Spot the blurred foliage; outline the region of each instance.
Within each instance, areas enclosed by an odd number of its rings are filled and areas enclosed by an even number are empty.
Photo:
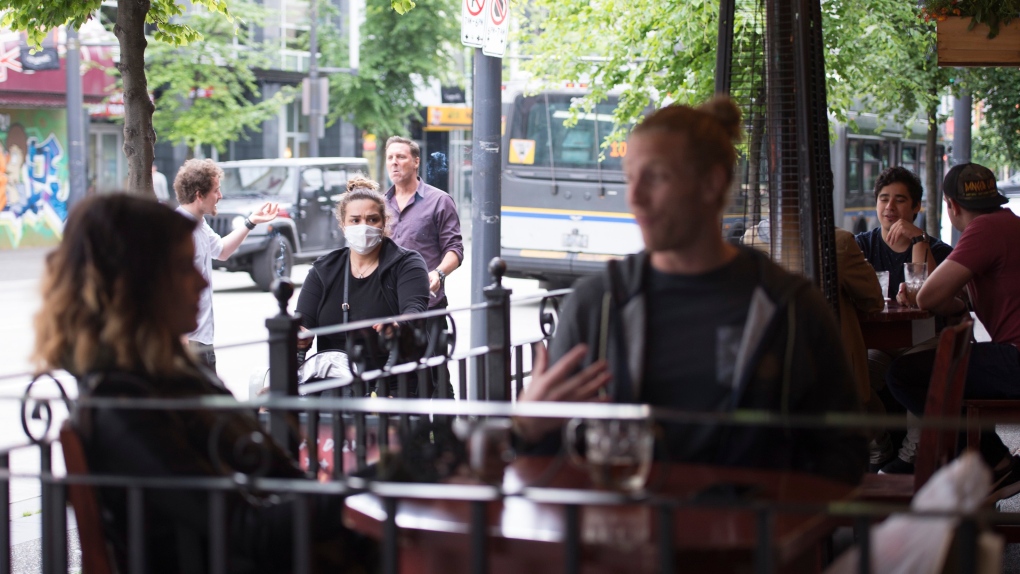
[[[360,65],[356,75],[340,73],[330,75],[330,124],[341,118],[381,137],[407,133],[407,122],[413,118],[420,118],[419,104],[415,94],[416,87],[425,85],[429,79],[450,80],[456,51],[461,50],[460,41],[459,3],[455,0],[419,0],[416,9],[400,14],[382,0],[368,0],[366,7],[365,20],[361,27]],[[333,67],[349,67],[347,50],[322,50],[322,65]],[[346,37],[338,27],[324,29],[321,38],[325,46],[346,43]]]
[[[209,143],[224,152],[228,143],[242,138],[250,131],[260,131],[262,122],[278,116],[280,109],[294,99],[298,89],[287,85],[267,99],[262,99],[254,70],[274,68],[274,56],[278,58],[278,45],[254,42],[252,26],[267,26],[274,15],[259,5],[246,0],[230,0],[230,11],[239,16],[231,23],[220,15],[202,11],[192,11],[181,18],[181,23],[201,35],[204,41],[181,45],[164,42],[155,37],[147,49],[146,66],[150,90],[159,95],[152,123],[159,139],[175,144],[183,143],[191,148]]]

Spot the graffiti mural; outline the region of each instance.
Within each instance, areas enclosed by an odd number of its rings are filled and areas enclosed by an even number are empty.
[[[66,114],[63,110],[41,109],[32,110],[0,109],[0,249],[51,246],[59,242],[67,213],[69,189],[66,150]]]

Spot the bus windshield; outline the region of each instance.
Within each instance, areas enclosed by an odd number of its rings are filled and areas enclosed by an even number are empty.
[[[576,125],[568,127],[563,124],[571,117],[570,104],[578,96],[550,95],[531,98],[531,105],[522,110],[523,139],[535,141],[534,167],[585,169],[621,170],[621,160],[626,152],[626,142],[612,142],[604,149],[600,146],[607,136],[615,130],[613,114],[617,102],[613,99],[597,104],[591,111],[578,113]],[[600,166],[600,154],[605,154]]]

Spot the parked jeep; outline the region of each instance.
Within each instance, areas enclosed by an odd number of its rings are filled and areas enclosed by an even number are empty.
[[[340,195],[346,191],[346,184],[350,176],[368,171],[365,158],[326,158],[274,159],[223,162],[219,164],[225,173],[221,185],[222,198],[218,205],[218,215],[206,217],[213,229],[223,237],[244,224],[244,218],[265,201],[279,202],[279,216],[272,222],[258,225],[247,237],[237,251],[225,261],[213,260],[213,268],[248,272],[261,290],[268,290],[276,277],[289,277],[294,263],[308,262],[346,244],[332,211]]]

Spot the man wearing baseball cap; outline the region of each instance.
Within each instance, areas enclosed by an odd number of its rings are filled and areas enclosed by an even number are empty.
[[[957,245],[944,263],[934,270],[914,298],[902,288],[897,299],[941,315],[959,315],[969,311],[963,296],[965,288],[974,310],[991,337],[991,342],[972,344],[965,391],[965,398],[1002,399],[1020,399],[1020,289],[1020,219],[1011,210],[1001,208],[1008,200],[998,192],[995,175],[987,167],[968,162],[953,167],[945,177],[943,189],[947,216],[961,235]],[[928,385],[933,367],[935,349],[901,356],[890,367],[887,382],[893,395],[916,416],[923,414]],[[1012,456],[995,433],[982,433],[981,453],[994,472],[994,493],[999,499],[1011,496],[1020,490],[1020,457]]]

